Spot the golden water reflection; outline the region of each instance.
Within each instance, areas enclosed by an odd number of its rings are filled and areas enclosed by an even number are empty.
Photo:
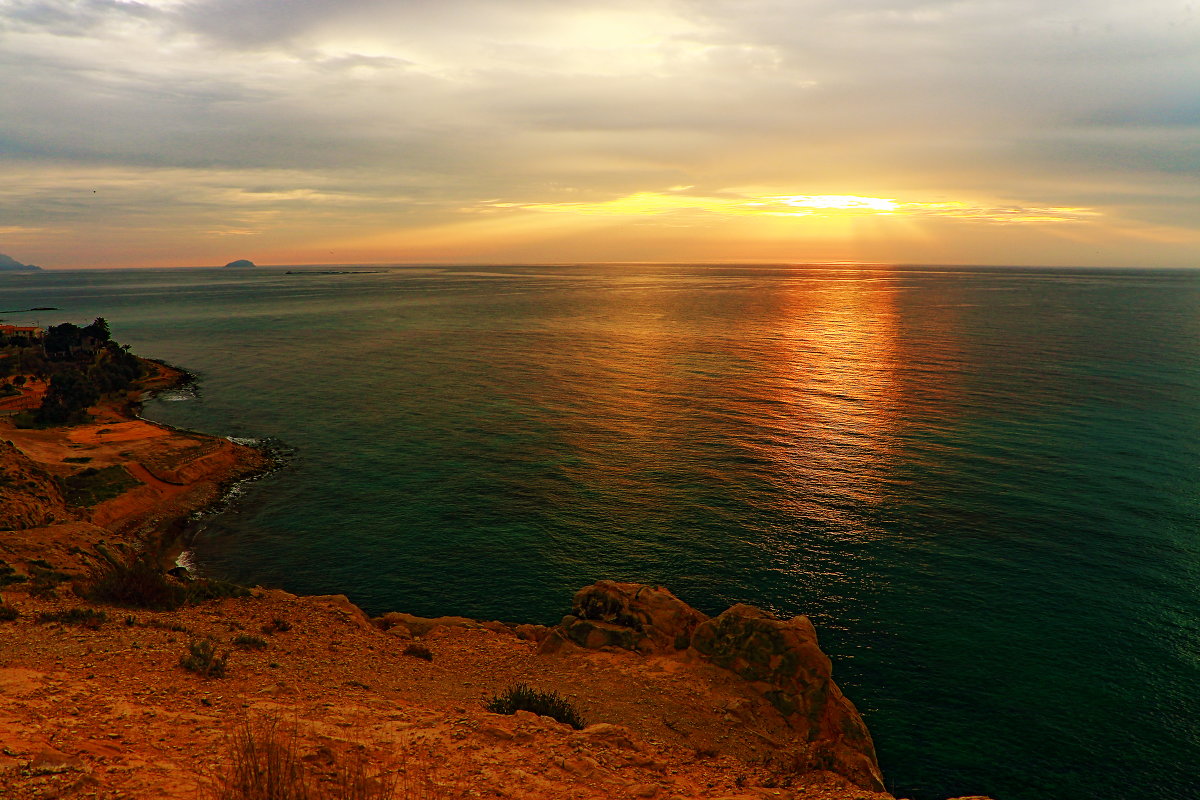
[[[559,374],[548,376],[551,384],[592,387],[560,411],[561,435],[580,460],[564,469],[577,485],[598,486],[630,517],[677,514],[728,521],[732,534],[781,551],[779,561],[794,563],[795,530],[816,528],[848,541],[879,535],[863,523],[862,507],[885,504],[902,476],[904,430],[913,418],[938,414],[955,390],[942,365],[955,359],[955,314],[921,313],[928,330],[906,331],[905,303],[922,302],[898,271],[875,268],[863,271],[841,270],[713,275],[699,292],[694,275],[614,279],[606,308],[588,315],[597,328],[585,337],[572,330],[572,358],[556,360]],[[737,497],[740,508],[726,505],[728,497]]]

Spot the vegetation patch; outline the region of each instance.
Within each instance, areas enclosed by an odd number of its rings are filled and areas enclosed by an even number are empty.
[[[586,724],[579,712],[568,701],[554,692],[545,692],[532,689],[524,684],[517,684],[486,703],[484,708],[493,713],[511,715],[522,709],[541,716],[547,716],[578,729],[584,728]]]
[[[284,619],[276,617],[270,623],[263,625],[261,630],[265,634],[269,635],[280,632],[285,632],[290,631],[292,627],[291,623]]]
[[[0,588],[14,584],[24,582],[28,580],[27,576],[17,573],[13,567],[4,561],[0,561]]]
[[[243,722],[229,739],[226,765],[210,783],[209,800],[401,800],[436,800],[449,795],[439,792],[428,777],[427,769],[420,770],[422,779],[399,787],[394,777],[373,766],[365,747],[355,746],[340,757],[326,748],[322,766],[301,755],[302,744],[295,723],[282,723],[276,716]]]
[[[62,479],[64,497],[69,505],[80,507],[90,507],[118,496],[128,490],[140,485],[140,481],[135,478],[120,464],[102,468],[89,467],[76,474]]]
[[[183,585],[185,603],[194,604],[216,599],[249,597],[253,594],[248,588],[230,582],[213,579],[199,579],[190,581]]]
[[[41,623],[54,623],[76,625],[94,630],[98,629],[107,621],[108,617],[106,612],[90,608],[77,608],[56,612],[40,612],[37,619]]]
[[[0,622],[14,621],[20,616],[20,612],[15,608],[4,603],[0,603]]]
[[[51,564],[43,560],[36,559],[28,562],[30,578],[29,583],[29,594],[34,597],[45,599],[52,599],[57,598],[57,590],[60,584],[70,579],[69,575],[53,568]]]
[[[180,659],[179,666],[208,678],[222,678],[226,677],[228,652],[217,656],[215,643],[210,639],[206,638],[189,642],[188,651]]]
[[[230,597],[245,597],[251,595],[248,589],[228,582],[204,579],[180,583],[166,574],[161,568],[160,558],[150,550],[113,552],[100,543],[96,548],[98,558],[89,555],[88,582],[83,594],[87,599],[124,607],[158,610],[173,610],[183,605]]]
[[[427,646],[418,643],[414,643],[407,646],[403,653],[404,655],[417,658],[428,661],[433,661],[433,655],[431,651]]]
[[[261,650],[267,648],[267,641],[261,637],[247,634],[242,634],[233,638],[232,644],[240,649],[249,650]]]

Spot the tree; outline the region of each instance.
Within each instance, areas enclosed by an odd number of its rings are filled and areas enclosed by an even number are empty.
[[[98,342],[108,342],[111,338],[108,324],[104,317],[97,317],[91,324],[82,329],[81,334],[84,336],[90,336]]]
[[[56,425],[82,421],[87,408],[99,401],[100,393],[92,383],[82,374],[72,369],[54,374],[41,405],[34,414],[35,421],[41,425]]]

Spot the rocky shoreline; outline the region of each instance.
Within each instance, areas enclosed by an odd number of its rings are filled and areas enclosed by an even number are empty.
[[[257,720],[285,721],[294,733],[298,756],[318,779],[364,753],[378,781],[393,781],[399,798],[759,798],[839,800],[888,798],[867,727],[832,679],[831,667],[806,616],[784,621],[742,604],[710,619],[662,588],[601,581],[576,593],[570,614],[557,626],[516,625],[457,617],[423,618],[397,612],[371,619],[342,595],[303,598],[270,588],[161,611],[107,606],[84,600],[88,553],[115,542],[137,547],[158,544],[191,514],[219,499],[225,486],[267,468],[264,455],[253,448],[141,420],[134,394],[92,408],[93,422],[69,428],[19,431],[0,419],[0,462],[5,478],[0,491],[0,596],[14,618],[0,622],[0,782],[10,797],[201,798],[228,765],[227,749],[239,727]],[[519,682],[568,698],[589,723],[580,730],[524,711],[510,717],[486,712],[483,702]],[[202,676],[181,667],[181,656],[197,641],[210,641],[229,666],[225,677]],[[183,373],[155,361],[137,393],[176,386]]]

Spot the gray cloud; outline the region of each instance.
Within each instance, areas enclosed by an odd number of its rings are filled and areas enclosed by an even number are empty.
[[[137,191],[107,214],[167,213],[134,177],[159,171],[207,190],[200,176],[208,169],[232,188],[272,175],[269,196],[278,209],[333,208],[331,197],[366,204],[425,203],[449,209],[496,196],[530,204],[582,193],[596,199],[693,182],[713,191],[732,186],[767,185],[799,192],[970,191],[1027,204],[1104,206],[1105,191],[1121,192],[1120,208],[1137,218],[1178,225],[1196,201],[1200,21],[1190,5],[1168,0],[1138,3],[927,0],[671,0],[494,3],[481,0],[146,0],[17,0],[0,7],[0,159],[57,176],[64,170],[123,170]],[[0,227],[16,215],[32,226],[31,210],[65,220],[74,213],[70,201],[52,201],[52,180],[39,195],[0,198]],[[1166,181],[1188,181],[1190,201],[1166,191]],[[183,192],[171,200],[195,211]]]

